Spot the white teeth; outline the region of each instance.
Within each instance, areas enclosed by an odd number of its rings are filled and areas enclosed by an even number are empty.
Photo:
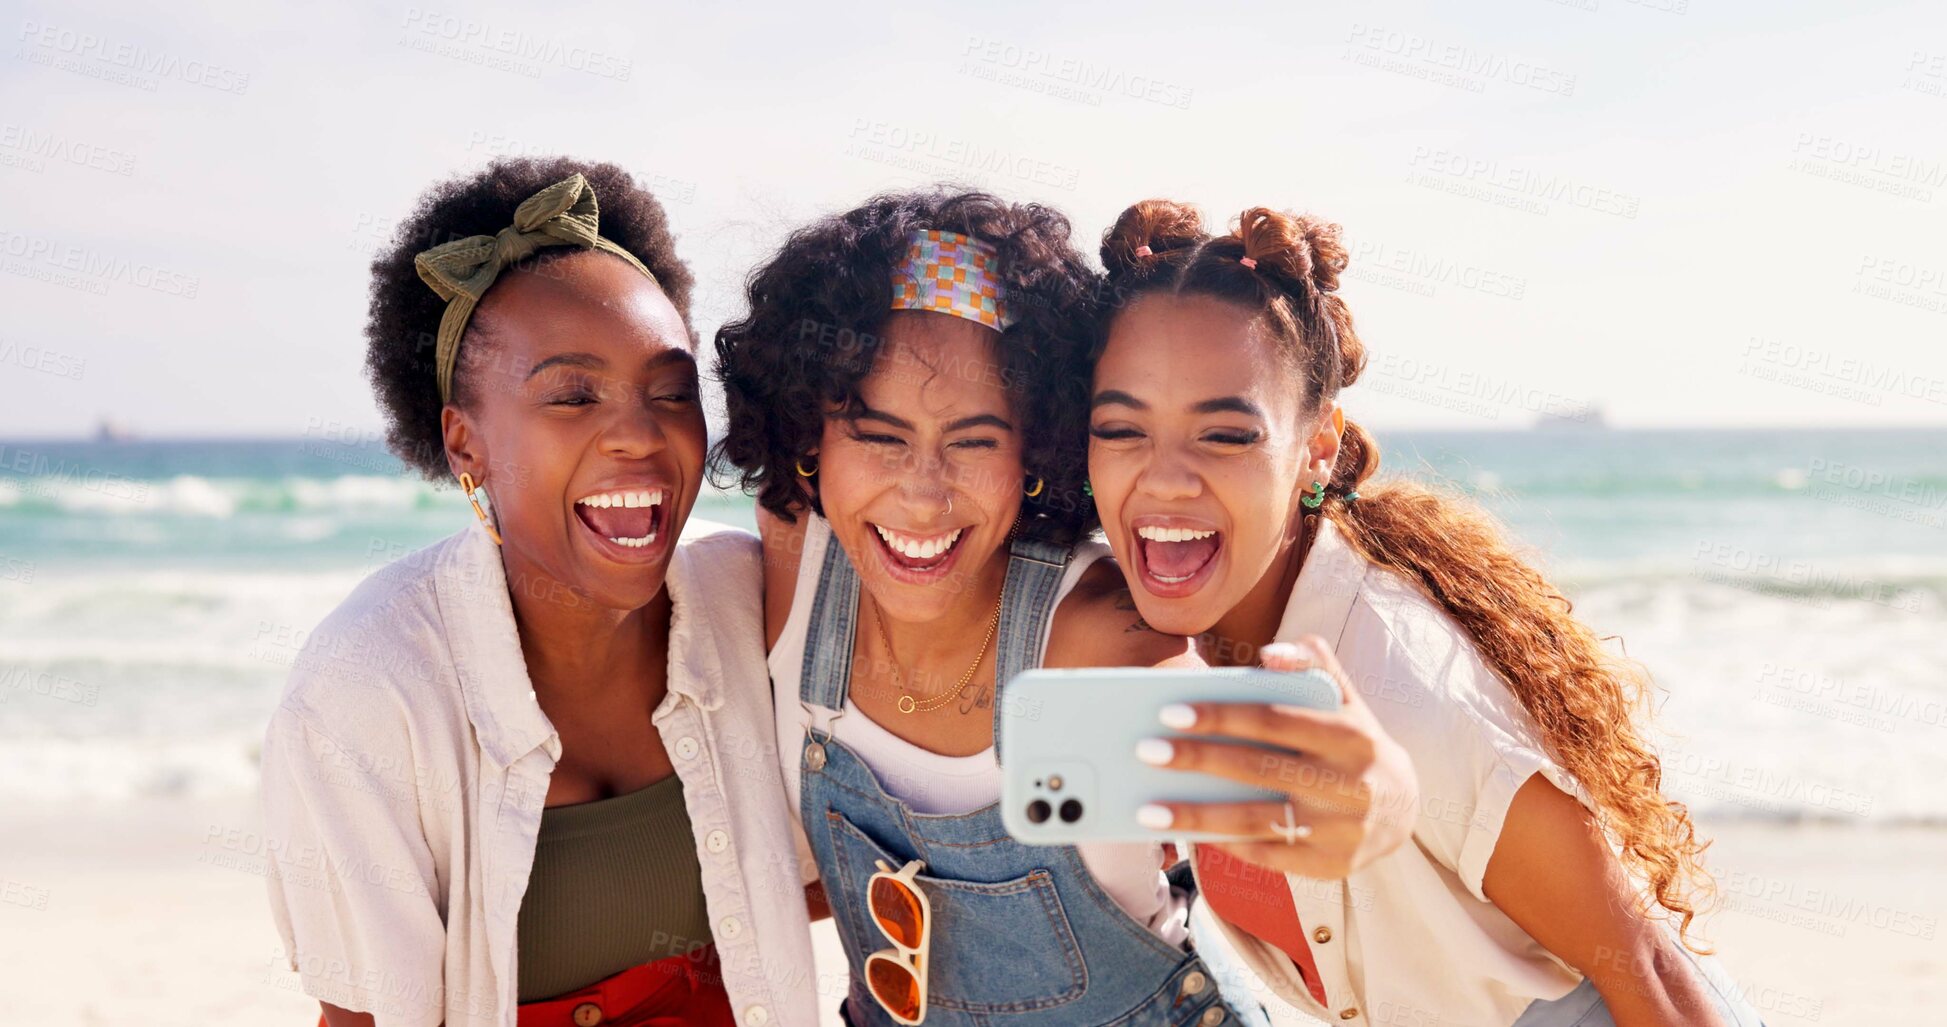
[[[649,535],[637,538],[610,537],[610,541],[623,546],[633,548],[642,548],[654,543],[657,537],[656,533],[652,532]]]
[[[1193,541],[1211,537],[1217,533],[1213,530],[1200,530],[1184,528],[1169,528],[1146,525],[1136,528],[1137,536],[1150,541],[1173,542]]]
[[[888,547],[908,559],[923,560],[931,559],[950,549],[963,534],[964,529],[955,529],[945,535],[926,538],[908,535],[874,524],[873,527]]]
[[[599,508],[625,507],[630,508],[651,507],[661,505],[665,494],[660,488],[647,490],[621,490],[588,496],[578,500],[578,504]]]

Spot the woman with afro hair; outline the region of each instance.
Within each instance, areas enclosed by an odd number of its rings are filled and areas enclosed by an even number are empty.
[[[676,255],[661,205],[618,167],[559,159],[516,159],[433,187],[373,264],[367,363],[396,454],[429,480],[459,480],[478,522],[373,574],[312,634],[269,727],[262,758],[271,905],[291,964],[332,1025],[815,1024],[808,923],[770,735],[758,540],[745,533],[688,520],[702,485],[706,438],[688,310],[692,276]]]
[[[878,197],[798,230],[747,281],[748,314],[723,326],[715,340],[730,422],[717,454],[729,476],[757,496],[765,555],[766,621],[782,769],[803,833],[805,881],[821,881],[852,971],[844,1012],[849,1024],[1217,1024],[1235,1016],[1186,942],[1188,894],[1166,873],[1161,843],[1023,846],[1002,827],[994,733],[1000,685],[1025,668],[1199,664],[1184,639],[1151,632],[1134,612],[1120,571],[1084,533],[1095,523],[1083,476],[1087,349],[1097,288],[1059,212],[972,192],[925,190]],[[931,931],[897,915],[900,900],[919,913],[915,890],[930,906]]]

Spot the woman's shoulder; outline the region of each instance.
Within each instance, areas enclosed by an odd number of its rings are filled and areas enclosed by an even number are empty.
[[[745,529],[713,521],[692,517],[686,522],[678,544],[680,550],[701,569],[712,576],[712,583],[728,578],[724,583],[733,587],[754,586],[762,573],[761,544],[758,537]]]
[[[456,598],[446,593],[490,586],[471,566],[478,558],[467,551],[474,542],[469,530],[398,558],[370,574],[312,630],[295,632],[290,643],[297,647],[279,707],[279,716],[296,715],[327,734],[337,725],[362,723],[372,716],[415,704],[444,691],[450,660],[442,601]]]
[[[1189,639],[1155,631],[1143,619],[1118,564],[1101,543],[1089,541],[1081,545],[1099,547],[1100,552],[1078,550],[1076,557],[1091,561],[1061,601],[1055,614],[1043,665],[1048,667],[1149,666],[1184,658],[1195,651]]]

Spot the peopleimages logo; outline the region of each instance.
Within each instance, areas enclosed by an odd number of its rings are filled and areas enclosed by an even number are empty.
[[[37,278],[98,294],[105,294],[107,283],[121,283],[193,300],[200,289],[200,277],[143,261],[106,255],[85,246],[59,242],[45,237],[0,229],[0,257],[6,258],[4,268],[10,273]]]
[[[409,35],[400,42],[418,49],[428,49],[446,56],[460,56],[437,48],[438,43],[474,49],[501,56],[512,62],[527,61],[627,82],[632,74],[632,59],[604,52],[551,37],[489,24],[468,17],[408,7],[402,25]],[[511,66],[502,68],[526,74],[532,69]]]
[[[1574,95],[1577,76],[1528,60],[1458,44],[1434,40],[1418,33],[1355,23],[1348,30],[1346,59],[1355,63],[1455,86],[1470,92],[1484,92],[1486,82],[1495,81],[1565,97]]]
[[[239,95],[247,89],[251,75],[238,70],[82,30],[25,19],[16,37],[24,45],[18,56],[33,63],[48,64],[94,77],[102,77],[88,66],[104,66],[147,79],[116,77],[122,83],[153,91],[156,79],[174,79],[190,84]]]

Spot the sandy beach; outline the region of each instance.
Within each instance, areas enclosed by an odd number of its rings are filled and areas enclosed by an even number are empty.
[[[285,971],[265,905],[253,803],[239,799],[9,809],[0,847],[0,1025],[30,1027],[54,1024],[265,1025],[314,1023],[316,1005],[297,990],[295,976]],[[1938,1023],[1947,999],[1947,951],[1939,926],[1947,907],[1947,830],[1872,829],[1739,823],[1705,829],[1719,839],[1711,858],[1725,901],[1705,930],[1770,1025],[1916,1025]],[[828,922],[818,930],[820,972],[838,972],[842,963]]]

